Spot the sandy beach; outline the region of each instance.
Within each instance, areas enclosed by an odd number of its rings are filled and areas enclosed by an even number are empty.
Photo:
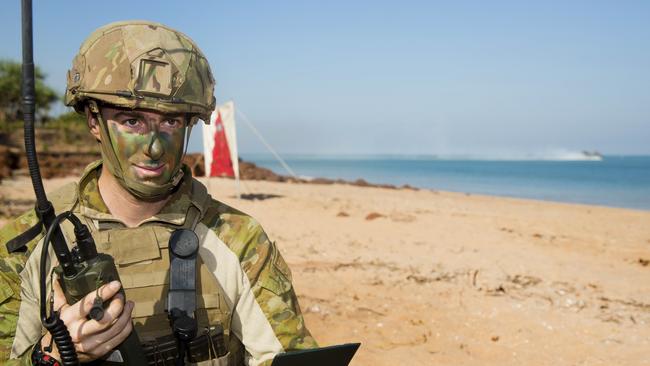
[[[292,270],[294,284],[309,328],[322,346],[354,341],[363,343],[351,365],[650,365],[650,212],[422,190],[371,188],[336,184],[325,185],[244,181],[240,189],[247,199],[235,199],[235,183],[231,180],[202,178],[213,196],[256,217],[279,247]],[[5,216],[31,205],[31,183],[25,177],[1,182],[0,195]],[[74,178],[47,179],[46,188],[50,191]]]

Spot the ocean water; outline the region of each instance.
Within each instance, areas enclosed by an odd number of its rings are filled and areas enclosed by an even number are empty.
[[[566,159],[552,159],[490,160],[454,158],[379,156],[288,156],[282,157],[298,176],[309,177],[341,178],[347,180],[362,178],[369,182],[399,185],[408,184],[420,188],[544,200],[650,210],[650,156],[604,156],[602,161]],[[242,158],[285,175],[289,175],[279,162],[270,155],[248,155],[242,154]]]

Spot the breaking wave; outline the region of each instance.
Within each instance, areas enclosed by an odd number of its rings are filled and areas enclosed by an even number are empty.
[[[443,155],[436,157],[441,160],[467,160],[498,161],[602,161],[603,157],[601,154],[595,151],[579,151],[555,150],[553,151],[549,151],[533,153],[497,153],[475,154]]]

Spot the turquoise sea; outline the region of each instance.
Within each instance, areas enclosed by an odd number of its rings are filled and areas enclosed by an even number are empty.
[[[372,183],[385,183],[397,185],[408,184],[420,188],[566,202],[650,210],[650,156],[605,156],[599,161],[565,159],[549,160],[539,160],[531,159],[511,160],[456,158],[381,156],[307,156],[290,155],[282,157],[298,176],[353,180],[360,178]],[[250,155],[242,154],[242,158],[284,175],[289,174],[272,155]]]

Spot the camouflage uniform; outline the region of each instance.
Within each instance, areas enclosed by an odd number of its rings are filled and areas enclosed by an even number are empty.
[[[305,326],[291,282],[291,273],[274,244],[268,238],[259,224],[251,217],[210,197],[201,183],[191,177],[186,166],[184,178],[160,213],[144,221],[134,228],[129,228],[111,215],[100,195],[97,184],[101,166],[100,161],[89,166],[78,184],[69,184],[49,196],[57,211],[71,210],[91,228],[99,250],[114,255],[127,298],[136,302],[133,317],[140,339],[172,333],[164,311],[168,280],[169,261],[166,245],[170,232],[193,222],[194,229],[201,241],[197,274],[197,317],[199,327],[221,323],[225,330],[229,352],[227,365],[270,365],[272,357],[279,352],[316,347],[316,343]],[[12,358],[9,363],[28,365],[32,347],[44,332],[38,314],[39,300],[37,258],[42,240],[42,232],[28,243],[26,252],[8,253],[5,244],[11,239],[35,225],[38,220],[32,209],[0,229],[0,361]],[[64,235],[69,239],[71,227],[63,226]]]

